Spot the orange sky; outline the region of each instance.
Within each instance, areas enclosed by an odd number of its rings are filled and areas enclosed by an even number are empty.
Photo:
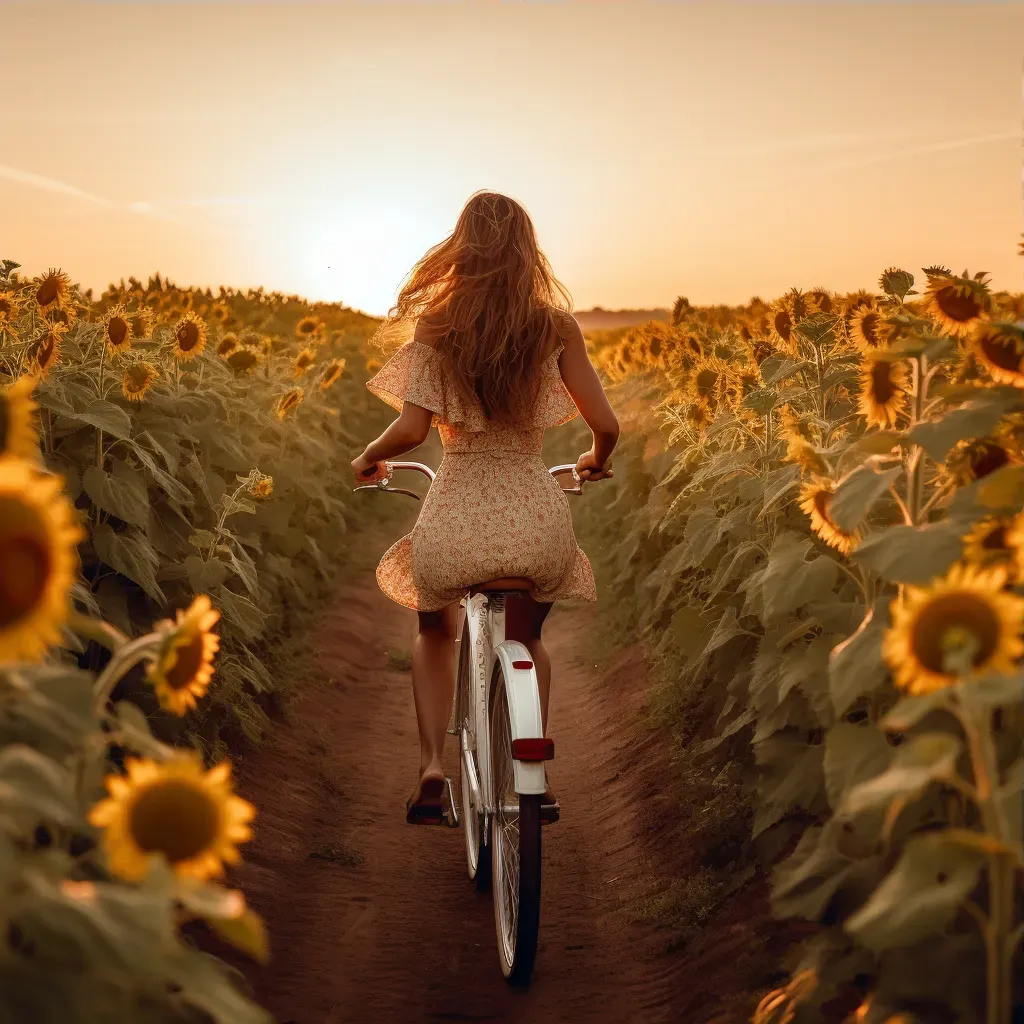
[[[12,102],[0,111],[0,257],[16,259],[30,274],[56,264],[88,287],[159,270],[180,284],[262,285],[383,313],[416,257],[449,232],[467,195],[482,187],[508,192],[531,211],[543,247],[579,308],[668,305],[681,293],[697,304],[771,298],[789,287],[870,288],[888,264],[989,270],[995,287],[1024,288],[1017,242],[1022,230],[1022,3],[731,3],[541,0],[319,3],[13,3],[0,0],[0,63]]]

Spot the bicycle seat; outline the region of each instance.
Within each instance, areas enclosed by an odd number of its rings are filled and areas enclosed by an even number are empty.
[[[470,588],[470,594],[515,591],[532,591],[534,586],[532,581],[526,578],[506,577],[475,585]]]

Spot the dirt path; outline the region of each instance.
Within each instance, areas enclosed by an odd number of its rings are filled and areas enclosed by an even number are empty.
[[[344,588],[326,619],[293,705],[266,745],[245,756],[238,768],[241,791],[259,807],[258,832],[233,880],[267,921],[273,941],[273,963],[252,977],[258,997],[283,1024],[338,1024],[342,1022],[519,1021],[534,1024],[575,1021],[655,1022],[680,1019],[679,956],[665,954],[666,937],[629,916],[636,894],[672,871],[663,828],[670,796],[661,792],[666,754],[643,724],[645,674],[637,651],[627,651],[601,671],[584,654],[594,622],[590,609],[555,609],[546,629],[554,665],[551,730],[557,749],[552,778],[563,806],[562,821],[544,829],[544,882],[540,944],[533,985],[527,993],[511,990],[502,979],[496,958],[491,896],[477,894],[466,876],[462,833],[404,824],[404,802],[415,782],[418,754],[409,672],[395,652],[409,652],[414,616],[393,604],[361,573],[362,582]],[[445,761],[454,768],[455,747],[448,746]]]

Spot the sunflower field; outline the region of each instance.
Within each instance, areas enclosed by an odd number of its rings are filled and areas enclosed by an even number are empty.
[[[268,702],[292,674],[287,638],[302,637],[328,584],[327,568],[344,554],[352,493],[345,477],[350,451],[378,414],[365,395],[362,343],[376,322],[345,307],[309,305],[292,295],[180,289],[159,276],[110,288],[94,301],[58,269],[24,281],[10,260],[0,262],[0,694],[0,1018],[13,1021],[262,1022],[269,1016],[244,995],[225,965],[184,938],[181,930],[197,920],[257,960],[268,953],[264,928],[241,894],[216,882],[249,837],[256,809],[233,792],[228,746],[262,735]]]
[[[657,672],[657,708],[673,727],[687,784],[708,796],[700,858],[722,899],[768,876],[774,915],[806,922],[785,985],[766,995],[753,1017],[757,1024],[814,1021],[1011,1023],[1024,1008],[1024,847],[1021,842],[1024,783],[1024,295],[991,291],[986,274],[925,267],[920,292],[914,273],[885,269],[874,292],[791,291],[772,303],[756,299],[740,308],[675,305],[672,320],[592,336],[594,359],[614,385],[625,430],[611,500],[579,509],[581,533],[598,552],[625,634],[644,636]]]

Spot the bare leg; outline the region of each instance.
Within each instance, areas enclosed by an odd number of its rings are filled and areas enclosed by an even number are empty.
[[[457,605],[453,604],[439,611],[419,613],[419,630],[414,644],[412,660],[412,677],[421,748],[421,780],[412,802],[418,798],[424,779],[443,777],[442,754],[455,686],[455,669],[454,660],[457,614]]]

